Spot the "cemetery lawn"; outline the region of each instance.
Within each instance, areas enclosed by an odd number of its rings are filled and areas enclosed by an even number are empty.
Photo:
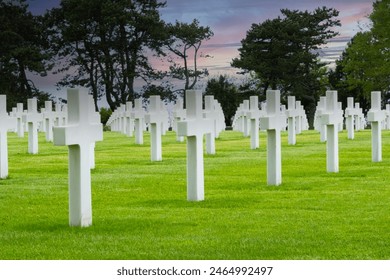
[[[340,173],[332,174],[326,172],[326,144],[319,141],[319,134],[311,130],[297,136],[297,146],[287,146],[287,132],[282,133],[282,185],[277,187],[266,186],[266,133],[260,133],[260,150],[250,150],[250,138],[243,138],[240,132],[224,131],[216,142],[217,155],[205,155],[205,202],[186,202],[186,144],[176,142],[173,131],[163,137],[163,162],[150,162],[149,134],[145,133],[145,144],[141,146],[134,145],[134,139],[114,132],[104,132],[104,141],[96,143],[96,168],[92,173],[93,226],[86,228],[69,227],[68,222],[67,147],[57,147],[45,142],[44,134],[39,134],[39,155],[27,155],[27,135],[21,139],[13,133],[8,133],[9,151],[9,178],[0,182],[0,259],[93,259],[283,259],[349,259],[353,260],[390,259],[390,131],[383,131],[383,162],[371,163],[370,130],[355,133],[355,140],[347,140],[347,132],[340,133]]]

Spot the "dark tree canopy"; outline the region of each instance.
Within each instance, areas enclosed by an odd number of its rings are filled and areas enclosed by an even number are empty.
[[[160,19],[159,8],[164,7],[166,3],[153,0],[137,0],[133,1],[125,0],[114,1],[110,0],[62,0],[60,8],[52,11],[52,17],[57,33],[53,38],[61,57],[67,59],[63,70],[76,69],[76,75],[69,75],[62,81],[61,85],[78,85],[90,87],[97,107],[97,100],[104,95],[111,109],[115,109],[119,104],[134,100],[137,96],[135,85],[137,79],[147,84],[158,78],[161,74],[152,67],[149,60],[151,56],[161,54],[165,33],[160,31],[164,29],[164,22]]]
[[[40,103],[42,103],[50,98],[50,94],[45,94],[39,91],[28,77],[28,73],[39,75],[45,75],[50,68],[48,61],[50,57],[50,53],[45,51],[47,46],[42,18],[33,15],[27,11],[28,5],[23,1],[6,1],[0,0],[0,93],[7,95],[8,110],[17,103],[22,103],[26,104],[27,98],[38,97]]]
[[[301,100],[312,119],[316,103],[323,89],[322,78],[326,73],[322,68],[325,64],[319,61],[318,49],[330,39],[338,34],[333,28],[340,25],[339,20],[335,19],[338,15],[338,10],[322,7],[311,12],[285,9],[281,10],[282,16],[259,24],[253,24],[246,36],[242,41],[242,46],[239,50],[240,56],[232,61],[232,66],[242,69],[246,72],[254,72],[261,84],[263,95],[268,88],[280,89],[283,95],[294,95]]]
[[[386,103],[390,98],[390,33],[389,29],[390,21],[390,0],[383,0],[381,1],[376,1],[373,6],[373,11],[369,18],[373,21],[371,30],[359,32],[354,36],[347,46],[341,57],[337,62],[337,66],[335,70],[330,73],[330,80],[333,86],[339,90],[341,94],[342,101],[346,102],[347,97],[354,97],[355,101],[361,103],[361,106],[366,113],[370,107],[370,98],[371,91],[381,91],[385,97]]]

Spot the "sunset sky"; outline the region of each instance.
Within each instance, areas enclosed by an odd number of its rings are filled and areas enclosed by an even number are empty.
[[[337,9],[340,13],[339,17],[342,26],[336,30],[340,33],[339,38],[328,45],[327,49],[324,49],[323,55],[331,60],[337,59],[349,40],[362,28],[366,28],[369,23],[367,17],[372,11],[372,5],[375,0],[321,0],[317,1],[309,0],[191,0],[167,0],[167,7],[161,10],[161,16],[167,22],[174,22],[178,20],[184,22],[192,22],[196,17],[202,26],[209,26],[214,33],[214,37],[204,43],[202,52],[213,57],[200,61],[200,67],[207,67],[211,75],[228,74],[234,74],[237,70],[230,67],[231,60],[238,56],[238,49],[240,45],[240,41],[244,38],[252,23],[260,23],[267,19],[271,19],[280,15],[280,9],[286,8],[294,10],[307,10],[311,11],[318,7],[326,6]],[[59,0],[50,0],[46,1],[36,0],[29,0],[30,10],[33,14],[41,14],[47,9],[58,6]],[[61,78],[50,76],[46,78],[32,77],[41,89],[57,95],[54,84]],[[64,97],[65,90],[61,90],[60,96]]]

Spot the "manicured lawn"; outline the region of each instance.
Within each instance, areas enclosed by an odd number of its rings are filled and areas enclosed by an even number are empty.
[[[326,172],[326,144],[319,141],[319,133],[312,131],[297,135],[297,146],[287,146],[287,132],[282,135],[283,184],[278,187],[266,186],[266,140],[264,131],[260,135],[260,150],[250,150],[250,138],[243,138],[239,132],[223,132],[216,143],[217,155],[205,155],[205,202],[186,202],[186,143],[176,143],[173,131],[163,138],[163,162],[150,162],[149,135],[145,133],[145,144],[141,146],[134,145],[134,139],[112,132],[105,132],[103,141],[96,144],[96,169],[92,171],[93,226],[88,228],[72,228],[68,226],[67,148],[54,146],[44,141],[44,134],[40,134],[40,154],[27,155],[27,136],[22,139],[9,132],[9,178],[0,182],[0,259],[354,259],[390,259],[390,131],[383,131],[383,163],[371,163],[370,131],[357,132],[354,140],[347,140],[346,132],[340,133],[340,173],[331,175]]]

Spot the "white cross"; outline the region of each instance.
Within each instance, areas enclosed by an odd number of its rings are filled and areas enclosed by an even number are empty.
[[[142,98],[135,99],[133,112],[131,114],[132,117],[135,121],[135,143],[141,145],[143,144],[143,134],[144,126],[145,110],[143,109],[142,102]]]
[[[154,95],[150,97],[149,112],[145,116],[145,120],[150,126],[150,135],[151,139],[150,143],[151,147],[151,161],[162,161],[162,139],[161,141],[162,130],[163,114],[161,106],[161,101],[160,96]]]
[[[174,123],[173,130],[176,131],[176,139],[178,142],[182,142],[184,141],[184,137],[183,136],[179,136],[177,132],[177,123],[180,121],[184,120],[186,116],[186,111],[187,110],[183,109],[183,101],[182,99],[178,99],[174,107],[173,116],[174,120],[173,125]]]
[[[62,146],[67,145],[69,150],[69,222],[71,226],[77,226],[86,227],[92,224],[91,182],[90,165],[90,158],[91,144],[103,140],[103,131],[102,124],[97,122],[91,114],[91,105],[87,92],[76,89],[68,89],[67,95],[68,103],[68,125],[61,127],[54,127],[54,145]]]
[[[357,112],[357,114],[355,122],[356,129],[357,131],[364,130],[365,126],[365,120],[364,115],[362,111],[362,108],[360,108],[360,103],[355,103],[355,108]]]
[[[56,114],[53,112],[52,107],[52,102],[50,101],[45,101],[45,107],[43,115],[43,120],[45,124],[46,137],[46,141],[48,142],[52,142],[53,140],[53,131],[52,133],[54,121],[56,117]]]
[[[17,103],[17,107],[15,117],[16,115],[17,121],[17,131],[18,137],[24,137],[24,127],[23,118],[24,114],[23,103]]]
[[[295,145],[296,143],[296,119],[298,116],[298,111],[296,107],[296,103],[295,96],[288,96],[288,108],[286,112],[286,115],[288,119],[288,144],[291,145]]]
[[[7,112],[6,109],[6,95],[0,95],[0,178],[3,179],[8,177],[8,150],[7,133],[9,129],[13,129],[14,128],[16,124],[16,120],[14,117],[10,117]]]
[[[187,120],[178,122],[178,132],[179,136],[187,136],[187,199],[190,201],[197,201],[204,200],[204,173],[203,150],[203,135],[211,132],[213,128],[210,120],[203,118],[202,111],[202,93],[199,91],[191,90],[187,90],[186,93]]]
[[[302,114],[301,101],[296,101],[296,103],[295,107],[297,111],[296,122],[296,134],[301,134],[302,132]]]
[[[126,104],[121,104],[119,108],[119,112],[120,126],[120,131],[122,134],[126,134],[127,121],[126,114]]]
[[[221,132],[225,130],[226,129],[225,118],[223,110],[221,104],[216,100],[214,100],[215,106],[214,104],[215,110],[216,110],[218,115],[217,122],[217,128],[215,137],[218,139]]]
[[[338,112],[337,91],[326,91],[326,106],[325,111],[322,116],[322,124],[327,126],[327,172],[332,172],[336,173],[339,172],[338,135],[338,128],[341,120]]]
[[[28,108],[27,113],[23,116],[23,120],[28,126],[28,153],[33,154],[37,154],[38,152],[38,124],[40,121],[42,117],[40,113],[38,113],[37,106],[37,99],[35,98],[31,98],[33,99],[28,99]]]
[[[89,116],[92,123],[101,123],[101,118],[100,113],[95,111],[93,96],[88,94],[89,105],[88,107],[90,116]],[[90,167],[91,169],[95,169],[95,142],[92,142],[90,146]]]
[[[217,122],[218,114],[215,109],[215,103],[214,96],[208,95],[209,96],[205,96],[205,109],[203,115],[204,118],[209,119],[212,124],[212,129],[211,133],[207,133],[206,136],[206,153],[209,154],[214,154],[216,153],[215,148],[215,140],[217,132],[216,133],[217,127]]]
[[[125,132],[128,137],[132,137],[134,132],[134,121],[131,116],[132,109],[133,107],[133,103],[129,101],[127,102],[126,103],[125,113],[126,123],[126,130]]]
[[[259,148],[259,120],[261,116],[263,116],[262,112],[259,108],[258,96],[250,96],[249,105],[249,110],[247,114],[247,118],[249,119],[250,123],[250,127],[251,145],[251,149],[255,149]]]
[[[386,126],[385,126],[388,131],[390,128],[390,104],[386,104]]]
[[[267,181],[268,185],[272,185],[279,186],[282,182],[281,155],[281,142],[280,133],[281,129],[286,123],[285,117],[281,115],[280,108],[280,90],[267,90],[266,95],[267,104],[266,109],[266,115],[260,118],[260,124],[262,128],[267,130]]]
[[[372,140],[372,162],[378,162],[382,161],[382,145],[381,126],[381,122],[385,120],[386,116],[385,111],[381,110],[381,91],[372,91],[371,94],[371,108],[367,115],[368,121],[371,122]]]
[[[319,120],[318,119],[318,123],[320,134],[320,141],[322,142],[326,142],[327,140],[327,129],[325,124],[323,124],[322,118],[324,113],[326,112],[326,96],[321,96],[319,101],[318,104],[316,112],[317,115]]]
[[[352,97],[348,97],[347,100],[347,107],[345,110],[346,126],[348,133],[348,139],[354,139],[354,119],[357,114],[356,110],[354,107],[354,98]]]
[[[170,125],[169,124],[169,115],[165,105],[163,101],[161,100],[160,99],[161,116],[162,120],[161,129],[161,133],[162,135],[166,135],[166,133],[169,129]]]
[[[249,126],[248,121],[247,114],[249,110],[249,100],[244,100],[242,104],[241,110],[240,112],[241,120],[243,127],[242,125],[243,133],[244,137],[248,137],[249,135]]]

